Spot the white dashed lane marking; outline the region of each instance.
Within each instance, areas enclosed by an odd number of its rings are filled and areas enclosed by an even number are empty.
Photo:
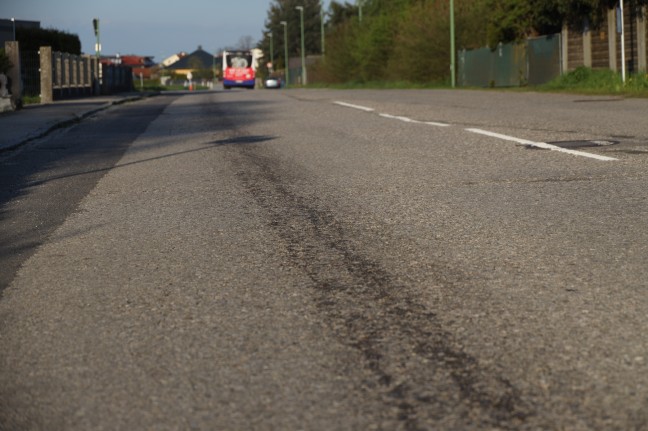
[[[464,129],[470,132],[496,138],[508,141],[516,142],[520,144],[536,148],[547,149],[547,150],[556,151],[577,156],[591,158],[602,161],[615,161],[619,159],[610,157],[579,151],[562,148],[557,146],[542,142],[536,142],[501,134],[479,129]]]
[[[360,105],[356,105],[344,102],[337,101],[333,103],[335,104],[346,107],[361,110],[367,112],[371,112],[376,111],[372,108],[366,107]]]
[[[514,142],[531,147],[545,149],[582,157],[592,158],[601,161],[617,161],[618,159],[610,157],[579,151],[567,149],[543,142],[536,142],[475,128],[467,128],[466,131],[499,139]],[[407,123],[422,124],[430,125],[440,127],[450,127],[451,125],[446,123],[430,122],[415,120],[402,116],[397,116],[385,113],[377,113],[380,117],[402,121]],[[357,105],[339,101],[332,102],[337,105],[360,110],[367,112],[375,112],[375,109],[361,105]]]
[[[381,113],[380,112],[380,116],[385,118],[394,119],[409,123],[421,124],[425,124],[433,126],[442,127],[449,127],[450,125],[445,123],[433,122],[422,121],[410,119],[410,118],[402,116],[394,116],[389,114]]]

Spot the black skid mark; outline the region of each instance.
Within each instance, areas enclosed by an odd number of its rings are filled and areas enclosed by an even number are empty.
[[[271,151],[254,145],[236,147],[228,152],[240,181],[267,214],[268,224],[283,240],[292,264],[306,273],[313,283],[317,304],[342,342],[358,350],[366,360],[364,366],[374,377],[372,382],[366,382],[367,390],[377,391],[389,411],[395,411],[393,418],[400,423],[399,428],[410,430],[428,429],[421,423],[421,415],[437,409],[439,418],[450,410],[462,408],[470,414],[469,425],[514,430],[534,413],[522,400],[519,391],[504,378],[492,375],[459,346],[454,336],[443,328],[437,316],[416,300],[414,295],[376,262],[367,258],[356,249],[342,222],[314,196],[304,197],[291,190],[291,185],[304,180],[295,174],[295,166],[281,166],[282,162],[274,158]],[[420,378],[434,380],[434,372],[445,373],[453,383],[452,396],[441,397]],[[406,371],[399,373],[398,364],[413,360],[430,364],[418,369],[418,375],[411,375]],[[244,141],[245,131],[228,123],[233,139]],[[439,391],[450,391],[445,387]]]

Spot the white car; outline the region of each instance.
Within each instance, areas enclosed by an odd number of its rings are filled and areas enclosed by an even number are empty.
[[[264,84],[265,88],[270,89],[276,89],[281,88],[282,85],[281,78],[275,77],[269,77],[265,79]]]

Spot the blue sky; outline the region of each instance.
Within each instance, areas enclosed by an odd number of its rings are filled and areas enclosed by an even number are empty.
[[[242,37],[250,36],[257,42],[261,37],[271,0],[200,0],[178,1],[118,0],[2,0],[0,18],[11,18],[40,21],[42,27],[67,31],[78,35],[82,44],[82,52],[94,53],[95,38],[91,20],[97,16],[100,20],[102,55],[133,54],[154,56],[157,62],[173,54],[183,51],[192,52],[200,45],[207,51],[212,52],[224,47],[236,45]],[[329,0],[324,5],[328,6]]]

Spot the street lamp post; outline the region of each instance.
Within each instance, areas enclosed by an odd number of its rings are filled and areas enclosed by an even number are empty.
[[[625,85],[626,79],[626,70],[625,47],[625,34],[624,11],[624,7],[623,0],[619,0],[619,5],[617,11],[619,15],[620,32],[621,46],[621,63],[622,81]]]
[[[285,21],[281,21],[280,23],[284,28],[284,37],[285,59],[285,81],[286,79],[285,85],[288,86],[289,82],[289,74],[288,53],[288,43],[287,22]]]
[[[96,42],[95,49],[97,58],[101,58],[101,50],[100,35],[99,18],[94,18],[93,21],[94,32],[96,37]]]
[[[272,66],[273,71],[274,69],[274,57],[273,38],[273,33],[269,33],[268,35],[270,39],[270,62]]]
[[[16,41],[16,33],[15,18],[13,17],[11,18],[13,29],[13,41]]]
[[[211,88],[213,91],[216,85],[216,57],[217,51],[215,50],[213,55],[212,62],[212,88]]]
[[[456,85],[456,64],[455,41],[455,30],[454,7],[454,0],[450,0],[450,29],[451,35],[450,33],[451,51],[451,83],[453,89]]]
[[[325,54],[325,42],[324,21],[324,6],[322,0],[320,3],[320,8],[321,28],[321,53],[323,57]]]
[[[307,85],[307,74],[305,60],[305,52],[304,29],[304,10],[303,6],[297,6],[296,9],[300,11],[301,33],[301,58],[302,72],[301,70],[302,78],[302,85]]]
[[[97,81],[98,87],[95,91],[100,92],[100,88],[103,83],[103,69],[101,63],[101,54],[100,31],[99,18],[93,18],[93,25],[96,38],[96,43],[95,48],[97,61],[98,73]]]
[[[358,14],[359,22],[362,23],[363,16],[362,9],[363,0],[359,0],[357,1],[358,5]]]

